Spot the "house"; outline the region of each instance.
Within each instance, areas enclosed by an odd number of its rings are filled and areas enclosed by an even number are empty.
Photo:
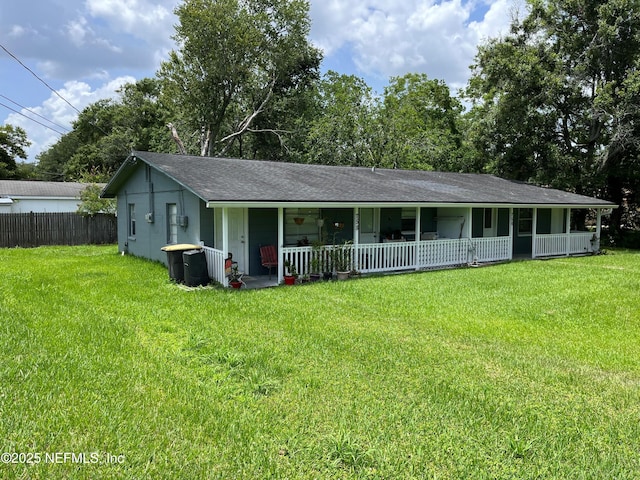
[[[84,183],[63,182],[24,181],[17,180],[0,180],[0,213],[47,213],[76,212],[80,203],[80,194],[88,185]]]
[[[590,253],[598,251],[602,213],[616,206],[610,202],[566,192],[503,179],[490,175],[343,167],[138,152],[132,152],[103,190],[102,197],[117,198],[119,250],[139,256],[166,262],[162,246],[179,243],[202,244],[206,252],[210,278],[225,283],[224,260],[231,251],[240,269],[250,275],[267,274],[260,260],[260,246],[275,245],[278,253],[278,280],[283,278],[283,264],[287,260],[295,264],[299,274],[309,273],[313,242],[336,245],[349,240],[351,267],[364,273],[420,269],[509,260],[517,256],[530,258]],[[588,209],[595,212],[595,231],[576,231],[574,219]]]

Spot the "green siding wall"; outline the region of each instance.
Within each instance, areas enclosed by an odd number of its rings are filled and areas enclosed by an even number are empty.
[[[190,192],[185,190],[165,175],[147,166],[141,161],[137,168],[120,191],[117,198],[118,220],[118,244],[121,251],[125,250],[133,255],[160,261],[166,264],[166,253],[160,249],[167,244],[168,236],[167,204],[175,203],[177,207],[178,215],[183,215],[188,217],[187,227],[178,227],[178,243],[189,243],[198,244],[201,240],[200,235],[201,221],[211,215],[210,226],[213,222],[213,213],[208,211],[201,200]],[[135,204],[136,222],[136,234],[134,239],[128,236],[128,204]],[[144,216],[148,213],[153,213],[153,222],[147,222]]]
[[[437,213],[437,208],[427,207],[429,208],[421,208],[421,232],[437,232],[437,219],[436,221]]]
[[[278,245],[278,209],[249,209],[248,215],[249,231],[249,275],[263,275],[268,274],[268,269],[261,266],[260,251],[260,246],[273,245]]]
[[[497,221],[497,236],[509,236],[509,208],[499,208],[497,216],[498,216]]]
[[[537,209],[537,228],[536,230],[537,234],[551,234],[551,223],[552,209]]]

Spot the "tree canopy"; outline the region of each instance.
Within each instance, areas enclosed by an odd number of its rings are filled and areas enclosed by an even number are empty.
[[[475,103],[474,117],[481,127],[474,130],[474,144],[490,159],[487,169],[501,176],[529,181],[607,198],[621,205],[626,202],[637,204],[640,184],[639,145],[640,111],[638,105],[640,86],[638,67],[640,63],[640,2],[636,0],[611,0],[600,2],[588,0],[530,0],[530,14],[522,21],[513,21],[510,35],[489,42],[479,49],[467,94]],[[623,209],[614,210],[611,225],[615,229],[632,218],[622,219]]]
[[[317,78],[321,55],[308,41],[310,25],[307,2],[303,0],[187,0],[175,10],[179,20],[175,36],[180,48],[170,53],[169,59],[162,64],[158,76],[162,82],[165,101],[172,104],[177,116],[173,123],[186,152],[209,156],[238,153],[241,157],[246,150],[243,146],[244,139],[248,134],[269,133],[277,137],[287,132],[287,125],[260,125],[259,118],[277,104],[292,118],[296,112],[295,102],[290,112],[286,101],[290,95],[307,87]]]
[[[637,224],[640,180],[640,0],[529,0],[527,17],[513,21],[509,34],[488,41],[479,47],[467,88],[456,98],[444,82],[416,72],[393,78],[379,95],[360,78],[331,71],[320,77],[321,53],[309,43],[309,3],[305,0],[185,0],[177,7],[176,48],[162,64],[155,79],[144,79],[122,88],[118,99],[97,101],[82,112],[70,133],[39,156],[38,174],[41,178],[73,180],[89,173],[105,181],[132,149],[312,163],[475,172],[485,172],[609,199],[625,207],[615,210],[610,223],[614,229]],[[14,172],[17,149],[8,160],[0,160],[5,172]],[[14,132],[18,148],[27,140]]]
[[[18,165],[17,158],[26,159],[27,157],[25,149],[30,145],[25,131],[20,127],[16,127],[9,124],[0,126],[0,179],[12,179],[18,177]]]
[[[104,181],[108,180],[132,149],[165,151],[171,147],[171,141],[167,134],[165,123],[166,107],[160,104],[159,96],[160,88],[159,82],[154,79],[143,79],[138,82],[126,85],[119,90],[120,97],[115,100],[101,100],[90,105],[82,111],[73,125],[72,131],[66,134],[50,148],[38,156],[38,174],[41,179],[64,181],[76,181],[88,174],[92,175],[96,181]]]

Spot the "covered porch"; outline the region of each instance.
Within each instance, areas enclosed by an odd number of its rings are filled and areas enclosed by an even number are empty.
[[[408,206],[322,206],[305,206],[266,208],[248,207],[224,207],[215,209],[216,247],[205,247],[209,277],[226,286],[224,263],[228,252],[232,252],[242,271],[251,277],[260,277],[268,272],[260,266],[259,247],[273,243],[277,251],[278,267],[273,273],[276,282],[281,283],[287,271],[285,265],[293,265],[300,276],[341,270],[356,271],[363,274],[433,269],[511,260],[515,256],[533,258],[592,253],[599,251],[602,209],[596,209],[596,223],[592,231],[577,231],[571,228],[572,208],[493,206],[473,207],[420,205]]]

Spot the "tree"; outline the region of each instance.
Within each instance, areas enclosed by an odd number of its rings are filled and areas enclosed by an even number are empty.
[[[115,199],[109,199],[101,198],[100,196],[102,189],[100,186],[94,183],[91,183],[84,188],[80,194],[81,203],[79,204],[77,212],[86,216],[92,216],[99,213],[110,214],[116,214],[116,203]]]
[[[638,69],[640,65],[640,2],[636,0],[611,0],[600,2],[588,0],[530,0],[530,13],[524,21],[514,21],[509,36],[491,41],[479,49],[466,95],[475,103],[473,117],[478,124],[472,129],[474,145],[490,159],[486,169],[502,176],[573,190],[578,193],[601,195],[621,205],[625,202],[637,203],[640,184],[639,139],[640,111],[638,107],[640,88]],[[615,209],[611,221],[611,229],[618,230],[623,222],[623,209]]]
[[[304,0],[254,0],[250,2],[238,0],[186,0],[175,10],[179,20],[175,37],[180,46],[179,50],[171,52],[169,60],[162,64],[158,74],[163,86],[163,97],[180,118],[172,123],[182,135],[181,140],[188,151],[202,155],[227,154],[234,148],[241,153],[243,138],[250,134],[269,133],[277,137],[287,132],[278,125],[260,124],[259,120],[277,100],[308,85],[310,78],[316,78],[321,54],[306,40],[310,27],[308,15],[308,2]]]
[[[166,133],[167,107],[160,102],[160,85],[156,79],[142,79],[135,83],[125,85],[118,92],[121,96],[116,99],[104,99],[87,106],[79,115],[73,125],[73,129],[47,150],[39,155],[37,171],[40,178],[48,180],[80,180],[82,176],[88,173],[101,175],[103,181],[111,176],[133,149],[166,151],[172,147]]]
[[[392,78],[389,85],[385,90],[382,108],[379,117],[381,122],[382,144],[380,148],[380,164],[395,168],[456,171],[465,170],[462,160],[462,135],[459,129],[459,125],[462,106],[458,100],[451,96],[448,86],[442,81],[430,79],[424,74],[408,74],[404,76]]]
[[[373,150],[374,136],[377,131],[377,112],[379,107],[370,87],[361,79],[354,76],[342,75],[330,70],[318,85],[316,113],[308,126],[308,130],[303,158],[305,162],[331,165],[374,166],[378,164],[378,159]]]
[[[9,179],[16,178],[18,166],[15,160],[18,158],[27,159],[26,149],[32,143],[28,141],[26,132],[20,127],[16,127],[9,124],[0,126],[0,179]]]

